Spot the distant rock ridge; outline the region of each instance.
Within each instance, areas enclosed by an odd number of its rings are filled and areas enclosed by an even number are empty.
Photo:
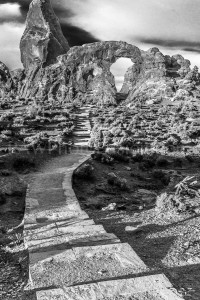
[[[61,28],[59,21],[54,12],[50,0],[33,0],[30,5],[29,11],[27,17],[26,24],[26,28],[21,40],[20,44],[21,56],[21,60],[26,71],[32,66],[36,65],[41,64],[45,66],[55,63],[57,57],[68,52],[69,48],[68,43],[63,34]]]

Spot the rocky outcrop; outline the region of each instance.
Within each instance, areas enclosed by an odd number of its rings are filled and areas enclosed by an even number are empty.
[[[10,72],[8,68],[4,63],[0,62],[0,98],[5,99],[3,98],[9,97],[12,93],[12,91],[14,87],[13,80],[12,80]]]
[[[54,13],[49,0],[33,0],[31,4],[26,23],[26,29],[20,43],[22,62],[24,66],[25,70],[17,70],[12,73],[12,80],[9,76],[3,79],[4,84],[9,88],[14,85],[19,98],[37,98],[43,101],[50,100],[62,102],[85,101],[92,102],[99,105],[108,105],[117,103],[116,95],[117,91],[115,84],[115,79],[110,70],[112,64],[122,57],[131,59],[133,66],[127,70],[121,93],[128,95],[127,103],[138,101],[144,103],[149,103],[166,99],[175,99],[178,89],[184,90],[187,84],[187,93],[180,93],[186,97],[192,91],[193,87],[192,78],[197,75],[191,73],[189,60],[184,59],[181,55],[169,56],[165,56],[160,52],[158,48],[152,48],[147,51],[142,51],[138,48],[125,42],[119,41],[100,42],[74,47],[70,49],[68,44],[62,33],[60,25],[58,20]]]
[[[33,0],[30,6],[26,22],[26,28],[21,40],[20,46],[21,52],[21,59],[23,64],[26,71],[29,71],[30,67],[36,66],[39,64],[45,66],[55,63],[56,59],[59,55],[65,54],[69,49],[69,45],[62,32],[59,21],[55,14],[51,5],[50,0]]]
[[[114,104],[116,101],[115,97],[116,93],[116,90],[114,77],[110,71],[111,66],[119,57],[127,57],[132,60],[139,70],[141,70],[142,62],[142,58],[140,50],[135,46],[122,42],[99,42],[97,43],[89,44],[78,47],[72,47],[67,54],[59,56],[55,64],[44,67],[38,65],[30,71],[27,77],[20,96],[24,98],[37,97],[45,99],[49,99],[53,98],[59,101],[65,101],[69,102],[79,98],[84,99],[89,92],[93,97],[97,103],[104,104]]]
[[[190,61],[184,58],[180,55],[175,55],[171,57],[163,55],[158,48],[152,48],[147,51],[142,53],[143,63],[142,70],[136,73],[135,67],[134,66],[126,72],[124,84],[122,90],[124,92],[130,91],[126,102],[131,105],[135,105],[135,103],[146,104],[150,105],[154,103],[159,103],[164,100],[183,100],[187,98],[191,89],[190,81],[187,85],[186,79],[189,75],[191,71],[190,66]]]
[[[16,69],[10,72],[12,79],[16,92],[17,95],[19,95],[21,91],[22,87],[24,83],[24,81],[26,77],[24,69]]]

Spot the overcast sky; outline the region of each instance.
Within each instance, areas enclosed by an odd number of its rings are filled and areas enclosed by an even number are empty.
[[[52,0],[53,5],[56,13],[60,19],[63,31],[71,46],[102,40],[122,40],[135,45],[142,49],[146,50],[153,46],[160,48],[163,53],[172,55],[179,53],[190,60],[193,66],[195,64],[200,67],[200,0]],[[25,20],[30,0],[0,0],[0,60],[7,64],[11,69],[21,67],[19,48],[19,42],[24,30],[25,25]]]

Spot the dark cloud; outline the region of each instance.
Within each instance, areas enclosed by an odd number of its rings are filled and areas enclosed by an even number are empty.
[[[67,39],[71,47],[74,46],[79,46],[87,43],[91,43],[99,41],[99,40],[94,37],[88,32],[83,29],[80,28],[72,25],[70,24],[61,24],[62,30],[64,35]]]
[[[186,47],[187,48],[183,48],[181,49],[187,52],[191,52],[200,53],[200,47],[199,49]]]
[[[56,14],[60,20],[63,33],[66,38],[71,46],[82,45],[88,43],[92,43],[97,41],[99,40],[94,37],[90,33],[85,30],[73,25],[66,23],[66,20],[73,16],[74,16],[74,14],[70,9],[64,8],[63,7],[59,2],[54,1],[54,3],[52,0],[53,7]],[[20,5],[20,8],[21,16],[15,17],[8,17],[4,19],[1,18],[0,23],[10,22],[12,21],[20,23],[24,24],[23,23],[25,22],[31,0],[10,0],[8,1],[4,0],[0,0],[1,2],[0,4],[4,4],[8,3],[11,4],[16,3]]]
[[[200,42],[193,42],[174,40],[167,40],[157,39],[153,39],[141,38],[143,39],[139,39],[139,42],[146,44],[151,44],[164,47],[173,48],[178,48],[188,52],[193,52],[200,53]]]

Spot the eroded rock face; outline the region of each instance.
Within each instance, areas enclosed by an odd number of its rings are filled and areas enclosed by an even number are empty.
[[[135,46],[122,42],[99,42],[71,48],[67,54],[59,56],[55,64],[44,67],[37,65],[33,68],[28,69],[27,79],[21,91],[21,97],[25,98],[32,97],[43,97],[44,99],[55,98],[64,101],[72,101],[77,98],[84,98],[89,92],[98,104],[114,104],[116,101],[115,97],[116,93],[116,90],[114,77],[110,70],[111,65],[120,57],[129,57],[140,71],[143,59],[142,58],[140,50]]]
[[[13,80],[12,80],[10,72],[8,68],[4,63],[0,62],[0,98],[2,98],[10,96],[11,93],[13,88],[14,88]]]
[[[29,70],[30,68],[39,64],[46,66],[55,63],[57,56],[67,53],[69,49],[69,45],[62,32],[59,21],[54,12],[51,5],[50,0],[33,0],[30,7],[27,17],[26,24],[26,28],[21,40],[20,44],[21,54],[21,59],[24,66],[25,70]]]
[[[147,51],[142,51],[138,48],[125,42],[120,41],[100,42],[74,47],[70,49],[68,44],[62,33],[59,22],[52,9],[50,0],[33,0],[27,17],[26,28],[20,44],[22,60],[25,70],[15,70],[9,75],[8,69],[4,66],[2,69],[1,89],[5,95],[5,89],[10,90],[15,89],[15,93],[21,98],[37,98],[44,101],[49,100],[63,102],[84,101],[91,101],[98,105],[108,105],[117,103],[116,94],[117,92],[114,77],[110,70],[111,65],[116,62],[118,58],[130,58],[134,65],[127,70],[121,93],[128,94],[127,103],[138,101],[143,103],[173,99],[180,98],[180,92],[179,89],[183,90],[181,96],[187,97],[188,93],[192,91],[193,87],[193,78],[196,73],[191,73],[190,62],[179,55],[171,56],[165,56],[160,52],[158,48],[152,48]],[[185,89],[187,84],[187,93],[183,93]]]

